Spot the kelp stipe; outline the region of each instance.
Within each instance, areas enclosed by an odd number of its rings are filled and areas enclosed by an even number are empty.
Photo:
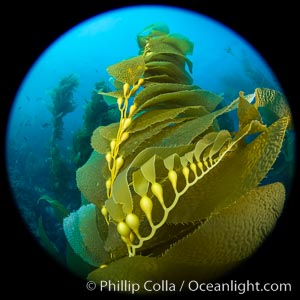
[[[74,251],[84,260],[97,268],[88,275],[90,281],[110,280],[114,282],[125,279],[142,284],[148,279],[157,280],[168,279],[178,283],[183,279],[212,280],[223,274],[251,255],[260,245],[274,226],[281,212],[285,198],[285,189],[283,183],[275,182],[263,186],[259,185],[269,172],[281,151],[287,128],[292,129],[290,111],[284,96],[276,91],[268,89],[257,89],[250,95],[239,94],[229,105],[219,105],[223,98],[192,84],[192,62],[186,57],[193,52],[193,44],[183,36],[169,33],[167,25],[151,25],[142,33],[138,35],[139,55],[111,66],[106,70],[115,80],[116,91],[107,93],[99,92],[106,97],[114,97],[120,112],[120,122],[103,127],[98,127],[90,140],[94,151],[86,164],[77,171],[77,184],[83,196],[91,203],[70,214],[64,221],[65,234]],[[226,128],[221,128],[219,120],[229,112],[236,114],[239,122],[237,130],[233,132]],[[271,123],[260,112],[262,108],[270,112],[273,118]]]

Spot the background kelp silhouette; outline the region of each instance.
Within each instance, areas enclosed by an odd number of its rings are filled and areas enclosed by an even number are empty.
[[[66,237],[74,252],[95,269],[88,274],[88,279],[97,282],[104,280],[115,281],[125,279],[142,284],[151,277],[152,281],[166,279],[178,282],[184,279],[212,280],[223,274],[251,255],[261,244],[273,227],[282,210],[285,197],[285,187],[280,181],[261,185],[278,157],[287,131],[291,126],[291,115],[284,96],[275,90],[258,88],[250,95],[239,94],[231,103],[223,103],[222,97],[192,84],[192,62],[186,57],[193,52],[193,44],[183,36],[170,33],[166,25],[151,25],[138,35],[139,55],[108,67],[107,71],[113,77],[116,90],[110,93],[100,90],[99,94],[115,99],[120,112],[120,122],[97,128],[92,135],[91,144],[94,150],[89,159],[76,173],[77,185],[82,193],[83,205],[65,219],[63,224]],[[231,120],[237,118],[238,124]]]

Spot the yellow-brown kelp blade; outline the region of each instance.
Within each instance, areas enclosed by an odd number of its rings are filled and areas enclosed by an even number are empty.
[[[80,190],[86,199],[93,203],[100,209],[103,205],[107,197],[106,194],[105,181],[103,178],[102,168],[107,165],[104,156],[94,151],[85,165],[78,169],[76,173],[76,177],[77,185]]]
[[[184,37],[179,35],[163,35],[149,40],[149,48],[151,52],[158,53],[164,53],[177,55],[182,56],[184,56],[188,54],[192,54],[193,50],[193,43]]]
[[[169,33],[169,29],[167,25],[163,23],[157,23],[146,26],[137,36],[137,39],[139,47],[143,50],[145,46],[149,37],[157,36],[166,35]]]
[[[240,94],[238,107],[238,111],[239,127],[241,128],[245,126],[251,122],[251,121],[256,120],[260,122],[262,122],[261,116],[256,108],[247,101],[243,96],[244,96],[242,92]]]
[[[56,217],[60,223],[61,222],[62,222],[64,218],[68,216],[69,215],[69,211],[65,208],[65,206],[55,199],[52,198],[47,195],[42,195],[38,200],[37,204],[38,204],[43,201],[47,202],[53,209]]]
[[[108,73],[112,76],[117,80],[123,83],[127,83],[131,85],[135,84],[138,80],[143,74],[145,70],[145,65],[144,60],[142,56],[138,56],[133,58],[132,58],[113,65],[107,68]]]
[[[255,90],[255,107],[257,108],[261,107],[276,115],[277,118],[286,117],[290,118],[289,119],[289,129],[291,129],[292,123],[292,118],[290,109],[287,100],[283,94],[278,91],[272,89],[264,88],[258,88],[256,89]]]
[[[64,229],[67,239],[69,243],[72,247],[75,253],[81,257],[85,261],[89,264],[93,266],[98,266],[108,260],[109,256],[104,249],[104,243],[99,233],[99,229],[103,229],[103,225],[98,228],[99,224],[97,221],[97,209],[93,204],[89,204],[81,207],[78,211],[70,213],[70,216],[63,220]]]
[[[269,171],[277,157],[281,147],[288,121],[287,118],[282,118],[271,126],[264,132],[259,135],[252,143],[242,146],[223,159],[223,161],[199,181],[199,183],[189,189],[183,196],[169,216],[168,222],[186,222],[193,221],[208,217],[211,213],[217,211],[235,201],[243,194],[256,187]]]
[[[131,191],[130,186],[131,185],[128,181],[128,175],[129,171],[135,170],[137,167],[142,165],[148,161],[152,157],[154,153],[163,157],[166,157],[174,152],[174,149],[178,154],[183,153],[191,147],[187,145],[188,146],[177,147],[176,149],[172,148],[148,148],[138,154],[133,161],[129,164],[127,168],[120,173],[116,180],[114,184],[113,194],[113,198],[106,201],[107,208],[112,217],[117,214],[118,218],[123,219],[127,213],[132,211],[133,207],[133,200]],[[133,187],[137,188],[135,183],[133,183]],[[123,212],[123,215],[120,210],[121,208]]]
[[[154,281],[168,280],[179,283],[183,279],[187,280],[196,278],[200,281],[207,281],[213,279],[231,269],[250,255],[257,249],[272,229],[281,212],[285,197],[285,193],[283,185],[279,183],[276,183],[253,189],[227,208],[214,215],[191,234],[176,243],[167,251],[163,257],[147,257],[139,256],[122,258],[110,264],[107,268],[95,270],[89,274],[88,279],[97,282],[104,280],[112,280],[113,283],[125,278],[132,282],[136,282],[143,286],[144,282],[150,279]],[[237,240],[239,245],[237,248]]]

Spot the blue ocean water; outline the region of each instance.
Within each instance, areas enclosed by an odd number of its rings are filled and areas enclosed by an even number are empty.
[[[193,63],[193,71],[192,75],[194,82],[202,88],[224,96],[225,100],[230,101],[236,98],[241,90],[246,93],[252,93],[256,87],[266,87],[281,90],[280,85],[272,71],[261,56],[242,38],[225,26],[216,21],[197,13],[180,9],[162,6],[139,6],[120,9],[102,14],[88,20],[69,30],[50,45],[31,68],[19,89],[12,107],[8,126],[6,150],[7,156],[7,167],[13,192],[17,203],[24,218],[33,233],[37,235],[37,199],[46,194],[55,198],[55,193],[51,189],[49,181],[49,169],[51,165],[50,142],[52,129],[51,124],[51,114],[48,108],[51,104],[50,92],[57,86],[62,77],[74,73],[80,82],[74,93],[74,98],[76,102],[76,109],[64,118],[63,139],[58,143],[62,154],[73,173],[68,188],[73,191],[71,196],[77,198],[76,203],[80,203],[80,195],[76,188],[75,179],[76,166],[72,165],[71,155],[74,132],[82,127],[84,109],[90,98],[96,82],[103,80],[109,84],[109,76],[106,70],[108,66],[138,54],[138,47],[136,39],[137,34],[147,26],[154,23],[166,23],[169,27],[171,33],[178,33],[190,39],[194,44],[194,52],[189,58]],[[76,204],[70,204],[65,200],[65,205],[71,210],[75,208]],[[59,238],[53,234],[52,240]],[[51,210],[48,216],[51,220]]]

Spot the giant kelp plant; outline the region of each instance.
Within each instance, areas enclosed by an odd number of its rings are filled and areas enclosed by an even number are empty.
[[[91,154],[93,149],[90,145],[90,139],[93,132],[97,127],[107,125],[118,120],[118,111],[116,103],[110,104],[105,101],[104,96],[98,93],[99,90],[106,92],[108,91],[108,87],[106,85],[104,81],[100,81],[95,84],[95,88],[92,92],[91,100],[87,102],[84,110],[83,121],[83,126],[77,130],[74,134],[73,139],[73,150],[74,156],[73,160],[77,167],[81,167],[87,160]]]
[[[77,184],[84,198],[90,203],[81,207],[64,219],[64,232],[74,252],[95,269],[87,276],[90,281],[110,280],[114,282],[124,279],[142,284],[147,280],[159,281],[168,279],[176,283],[183,279],[212,280],[230,270],[248,257],[258,248],[274,226],[281,212],[285,198],[285,186],[278,181],[264,185],[260,184],[269,172],[281,151],[286,132],[291,126],[291,115],[284,96],[275,90],[258,88],[250,96],[241,92],[230,104],[222,103],[222,97],[192,84],[192,62],[186,57],[194,51],[192,42],[180,35],[170,33],[166,25],[151,25],[137,37],[140,51],[139,55],[108,67],[107,72],[114,77],[116,90],[108,93],[98,92],[107,96],[114,97],[120,112],[119,122],[97,128],[92,135],[91,143],[94,150],[86,164],[77,170]],[[235,132],[221,126],[223,117],[233,115],[239,120]],[[259,111],[262,106],[276,118],[268,125]]]
[[[60,261],[64,262],[62,253],[65,253],[66,245],[65,235],[61,234],[62,230],[62,221],[64,217],[68,216],[69,212],[65,205],[70,209],[77,207],[80,203],[80,197],[78,197],[76,204],[76,193],[74,176],[75,168],[73,169],[68,160],[63,153],[62,149],[59,144],[63,137],[63,133],[64,117],[75,110],[76,106],[74,98],[74,93],[79,84],[78,79],[76,75],[71,74],[61,78],[57,86],[50,91],[51,102],[48,108],[51,113],[52,117],[51,121],[52,129],[49,148],[50,148],[49,185],[48,191],[49,195],[45,194],[40,195],[36,205],[37,229],[40,241],[43,246]]]
[[[63,118],[69,113],[73,112],[76,108],[76,104],[74,98],[74,90],[78,87],[79,83],[77,76],[73,74],[68,74],[70,75],[65,76],[59,81],[58,86],[53,89],[50,94],[52,101],[51,106],[50,104],[49,109],[52,115],[53,132],[52,137],[53,140],[62,139],[63,123]]]
[[[66,161],[62,156],[58,143],[62,139],[63,129],[63,120],[66,115],[74,111],[76,107],[74,96],[74,90],[78,87],[79,83],[77,76],[73,74],[69,74],[71,75],[64,76],[59,82],[57,86],[50,93],[51,99],[52,101],[49,110],[52,115],[52,134],[50,142],[50,155],[51,159],[50,174],[50,179],[51,189],[55,194],[58,197],[64,198],[66,192],[65,188],[67,185],[71,177],[71,171]]]

